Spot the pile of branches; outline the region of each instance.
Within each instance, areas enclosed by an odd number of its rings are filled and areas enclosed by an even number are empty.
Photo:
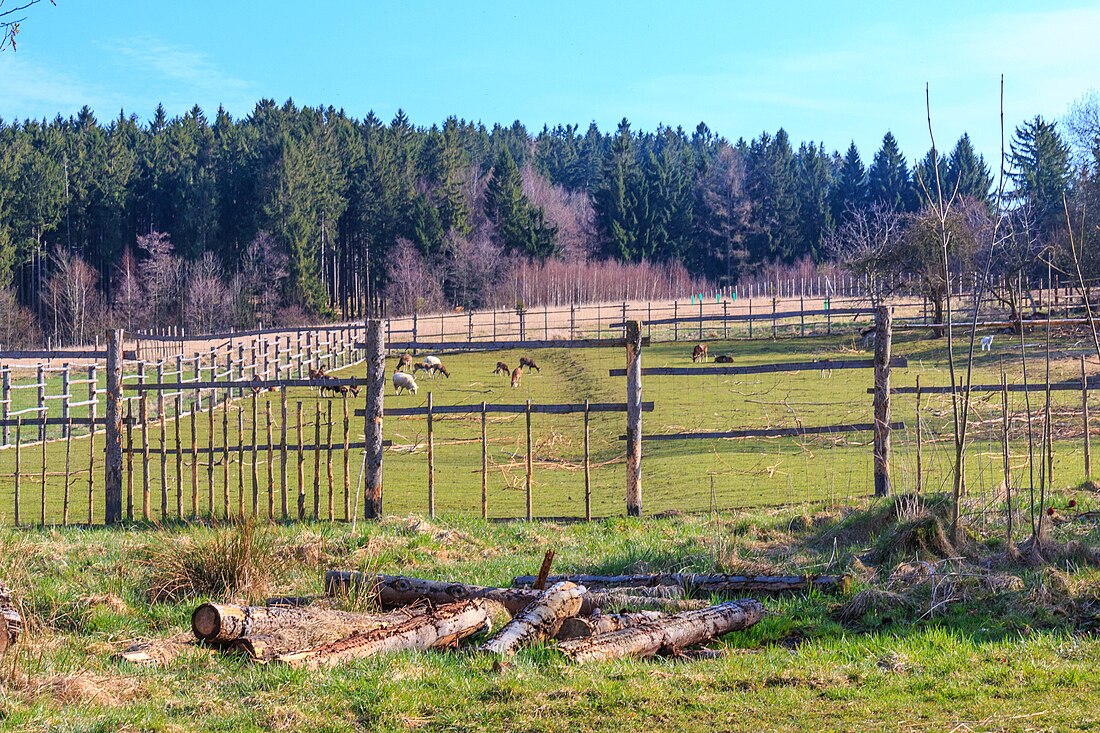
[[[465,640],[480,634],[477,645],[466,645],[479,653],[505,658],[524,646],[551,641],[568,660],[580,663],[601,659],[676,654],[732,632],[749,628],[764,616],[764,607],[757,599],[743,598],[718,602],[684,598],[685,591],[703,591],[714,595],[758,591],[843,587],[846,579],[833,577],[799,577],[703,576],[676,574],[603,578],[585,575],[591,588],[565,576],[550,579],[546,589],[526,587],[496,588],[330,569],[325,575],[326,597],[270,599],[264,607],[205,602],[192,614],[192,644],[197,643],[244,655],[251,660],[311,668],[326,667],[395,650],[456,648]],[[350,594],[367,597],[381,612],[357,613],[326,608],[326,601]],[[164,658],[144,643],[122,652],[122,658],[136,662],[160,661]],[[544,579],[516,578],[515,586],[545,585]]]

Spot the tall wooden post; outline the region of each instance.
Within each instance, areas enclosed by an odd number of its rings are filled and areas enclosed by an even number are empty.
[[[427,438],[428,482],[427,486],[428,492],[428,511],[430,519],[435,517],[435,477],[434,444],[433,400],[432,391],[427,394]]]
[[[368,320],[365,357],[367,365],[365,436],[366,440],[365,501],[364,517],[370,519],[382,518],[383,478],[383,429],[385,370],[385,342],[380,319]]]
[[[123,329],[110,329],[107,333],[106,387],[105,494],[105,523],[116,524],[122,522],[122,484],[123,480],[122,451],[122,395]]]
[[[890,481],[890,463],[891,441],[890,432],[891,412],[890,389],[890,371],[892,328],[890,313],[886,306],[878,306],[875,310],[874,396],[874,475],[875,495],[881,497],[889,496],[891,492]]]
[[[2,368],[0,372],[0,406],[0,419],[4,420],[2,432],[0,432],[0,445],[6,446],[10,444],[10,429],[7,423],[11,409],[11,373],[10,368]]]
[[[639,323],[631,320],[627,325],[626,351],[627,355],[627,399],[626,462],[627,468],[626,485],[627,516],[640,516],[642,509],[641,448],[642,383],[641,376],[641,335]]]
[[[526,442],[525,465],[525,494],[526,516],[527,521],[532,521],[533,517],[533,478],[532,474],[533,454],[532,427],[531,419],[532,411],[532,403],[529,398],[526,403],[526,409],[525,413],[526,421]]]
[[[1080,359],[1081,369],[1082,395],[1082,412],[1083,428],[1084,450],[1084,467],[1086,480],[1091,478],[1091,452],[1089,424],[1088,387],[1085,369],[1085,359],[1082,355]]]

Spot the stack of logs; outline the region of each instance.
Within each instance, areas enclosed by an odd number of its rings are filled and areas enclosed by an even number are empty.
[[[209,603],[199,606],[192,616],[192,631],[198,641],[260,661],[317,668],[391,651],[456,647],[462,640],[503,623],[476,651],[504,657],[524,646],[555,638],[558,650],[574,662],[674,653],[753,625],[763,617],[764,607],[754,599],[730,600],[711,605],[705,600],[683,598],[686,592],[717,596],[751,592],[843,587],[845,579],[833,576],[793,577],[704,576],[683,574],[603,578],[588,576],[550,578],[547,590],[521,587],[537,583],[533,578],[516,578],[514,588],[498,588],[335,570],[325,573],[327,595],[351,594],[371,599],[384,612],[369,614],[330,610],[312,598],[272,599],[266,607]]]

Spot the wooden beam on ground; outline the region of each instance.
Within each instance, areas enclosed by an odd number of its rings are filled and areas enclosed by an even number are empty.
[[[709,432],[695,432],[664,434],[645,434],[641,437],[643,441],[669,441],[699,439],[732,439],[755,438],[788,437],[870,431],[874,431],[874,423],[857,423],[826,426],[808,426],[792,428],[770,428]],[[906,428],[905,422],[897,421],[890,424],[891,429],[902,430]],[[627,436],[621,435],[618,440],[625,441]]]
[[[651,611],[641,611],[621,614],[596,614],[587,617],[577,616],[565,619],[555,637],[559,641],[586,638],[602,634],[609,633],[633,626],[654,621],[663,617],[662,613]]]
[[[565,619],[577,615],[581,609],[585,588],[564,580],[539,593],[535,600],[515,616],[487,641],[479,647],[479,651],[502,655],[512,655],[518,647],[530,645],[550,638],[556,635]]]
[[[719,376],[773,373],[854,369],[871,369],[875,366],[873,359],[859,359],[857,360],[829,360],[736,366],[671,367],[654,367],[642,369],[642,376]],[[906,368],[909,360],[903,357],[896,357],[889,362],[891,367]],[[612,377],[626,377],[626,369],[611,369],[608,375]]]
[[[571,661],[580,663],[629,657],[648,657],[660,653],[670,653],[717,638],[731,632],[749,628],[763,618],[764,608],[758,600],[743,599],[650,621],[609,633],[560,643],[558,648]]]
[[[720,594],[775,593],[795,591],[802,592],[811,590],[844,592],[851,583],[850,575],[798,575],[776,576],[684,573],[658,573],[654,574],[636,574],[612,576],[579,574],[550,576],[546,582],[553,583],[569,581],[590,589],[674,587],[699,595]],[[529,588],[536,580],[535,576],[519,576],[513,579],[513,588]]]

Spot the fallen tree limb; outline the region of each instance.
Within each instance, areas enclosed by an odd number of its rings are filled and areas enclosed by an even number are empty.
[[[539,594],[538,598],[529,605],[507,623],[491,638],[480,647],[479,651],[503,655],[513,654],[516,648],[550,638],[556,634],[564,620],[577,614],[580,610],[585,589],[570,582],[558,582]]]
[[[550,576],[549,583],[568,581],[583,585],[589,589],[639,587],[678,587],[698,595],[715,594],[740,594],[758,592],[774,593],[790,591],[806,591],[812,589],[827,591],[844,590],[850,582],[849,575],[821,575],[759,576],[716,574],[677,573],[608,576],[586,575],[582,574]],[[529,588],[536,580],[535,576],[520,576],[513,579],[513,588]]]
[[[724,603],[699,610],[691,611],[633,626],[609,633],[560,643],[558,648],[572,661],[581,663],[590,661],[632,657],[646,657],[661,653],[673,653],[681,649],[713,639],[733,631],[746,629],[758,622],[764,614],[763,606],[756,600],[745,599]]]
[[[555,638],[560,641],[584,638],[612,632],[625,628],[657,620],[663,617],[662,613],[651,611],[641,611],[632,613],[614,614],[596,614],[587,617],[575,616],[564,620]]]
[[[20,613],[13,602],[11,589],[0,581],[0,655],[4,654],[8,648],[16,643],[23,629],[23,621]]]
[[[334,643],[352,636],[377,630],[392,629],[413,618],[425,615],[429,610],[426,605],[406,607],[389,613],[377,615],[363,614],[338,614],[330,611],[319,618],[320,623],[304,623],[299,626],[284,627],[264,633],[255,633],[236,639],[231,643],[230,648],[260,662],[272,661],[283,655]]]
[[[142,665],[164,664],[171,663],[183,650],[203,648],[199,641],[195,639],[192,633],[184,632],[171,637],[148,640],[133,643],[124,650],[118,653],[119,658],[132,663]]]
[[[446,647],[489,627],[493,616],[504,613],[500,605],[485,599],[473,599],[438,607],[392,627],[355,634],[345,639],[306,650],[280,655],[276,660],[290,665],[311,668],[333,665],[386,652]]]
[[[374,575],[352,571],[330,570],[325,573],[326,594],[333,595],[349,592],[366,591],[375,596],[376,601],[383,607],[395,608],[421,601],[439,605],[475,598],[483,598],[501,603],[515,616],[538,597],[539,591],[524,589],[508,589],[452,583],[400,576]],[[588,592],[583,597],[580,615],[590,615],[594,609],[613,611],[626,609],[674,612],[707,607],[707,602],[699,600],[682,600],[631,596],[616,592]]]

